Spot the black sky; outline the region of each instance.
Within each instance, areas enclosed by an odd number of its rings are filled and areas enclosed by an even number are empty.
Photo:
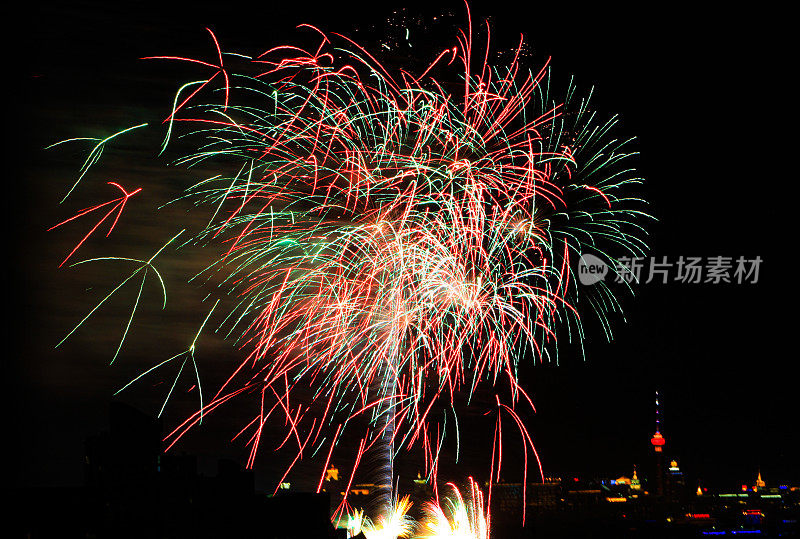
[[[624,301],[627,323],[616,319],[614,342],[606,344],[597,332],[589,331],[585,360],[567,346],[558,365],[537,366],[525,374],[539,412],[529,423],[547,473],[616,476],[646,465],[653,426],[653,393],[657,388],[663,396],[663,430],[670,454],[678,457],[690,477],[725,487],[752,480],[759,467],[767,481],[799,482],[796,353],[792,345],[797,317],[794,254],[793,134],[795,100],[786,82],[793,65],[782,23],[788,15],[763,7],[758,11],[715,10],[691,4],[664,4],[651,8],[596,7],[586,10],[572,4],[473,2],[473,20],[492,16],[494,40],[509,47],[524,32],[538,62],[552,56],[555,76],[575,75],[580,88],[596,87],[595,107],[621,116],[623,135],[638,137],[638,169],[647,180],[646,194],[657,221],[650,230],[653,256],[760,256],[764,261],[757,285],[648,284]],[[181,350],[179,338],[156,343],[133,339],[133,350],[112,367],[106,365],[114,351],[96,345],[98,335],[119,330],[99,324],[59,351],[52,348],[90,304],[85,288],[107,284],[58,268],[66,244],[44,230],[71,214],[56,205],[79,163],[76,152],[45,152],[39,149],[55,141],[156,119],[187,72],[138,60],[141,56],[165,54],[206,55],[209,51],[204,26],[213,28],[226,49],[256,53],[292,38],[295,25],[305,22],[345,34],[386,17],[395,6],[342,3],[230,3],[74,3],[60,7],[41,5],[24,13],[7,49],[14,74],[6,80],[16,97],[6,103],[13,120],[7,206],[11,244],[8,284],[12,298],[8,343],[10,443],[18,447],[17,482],[22,485],[80,483],[83,438],[104,428],[111,393],[166,350]],[[211,424],[183,448],[209,456],[243,456],[244,450],[226,439],[238,419]],[[172,313],[156,324],[196,327],[208,310],[200,290],[179,293],[174,304],[198,306],[191,314]],[[135,182],[137,175],[170,183],[174,178],[153,162],[134,160],[136,168],[112,171]],[[158,410],[158,396],[143,390],[127,398],[150,414]],[[219,355],[232,354],[221,340],[205,340],[209,372]],[[94,247],[98,255],[134,239],[121,230]],[[173,425],[194,404],[190,393],[166,420]],[[155,240],[135,246],[142,256],[158,248]],[[166,195],[153,188],[147,203],[154,206]],[[427,2],[411,7],[433,14],[440,9]],[[113,163],[123,163],[129,148],[123,147]],[[449,8],[462,17],[462,4],[454,1]],[[131,215],[133,229],[149,226]]]

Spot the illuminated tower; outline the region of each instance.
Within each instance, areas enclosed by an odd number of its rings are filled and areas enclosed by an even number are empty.
[[[664,480],[663,471],[664,467],[663,462],[663,448],[665,444],[665,439],[660,432],[660,407],[658,391],[656,391],[656,397],[655,401],[656,407],[656,428],[655,433],[651,439],[655,454],[656,466],[656,495],[660,497],[664,495]]]

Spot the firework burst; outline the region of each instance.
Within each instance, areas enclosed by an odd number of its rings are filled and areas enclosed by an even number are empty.
[[[158,58],[190,62],[215,73],[181,87],[167,116],[164,152],[179,135],[182,145],[195,148],[174,161],[185,166],[210,165],[221,172],[186,189],[183,197],[209,212],[208,226],[192,240],[199,245],[224,245],[224,254],[200,275],[220,280],[220,294],[230,298],[230,308],[218,327],[245,352],[243,360],[197,412],[166,437],[170,447],[203,418],[233,398],[247,394],[256,396],[258,412],[240,434],[251,447],[249,466],[254,463],[266,422],[275,414],[283,416],[298,454],[286,473],[303,457],[327,446],[328,463],[340,439],[364,418],[356,464],[368,449],[385,444],[389,463],[398,451],[421,446],[429,479],[435,477],[448,413],[483,385],[494,395],[497,421],[490,476],[500,476],[502,417],[510,417],[522,435],[525,458],[536,449],[516,409],[533,404],[517,380],[522,359],[543,360],[554,352],[559,327],[582,339],[577,290],[570,262],[589,248],[609,260],[643,253],[642,202],[628,194],[638,181],[628,163],[627,143],[611,136],[616,119],[599,123],[587,100],[577,99],[571,85],[561,101],[550,95],[549,62],[536,71],[526,71],[520,63],[521,41],[510,63],[490,66],[488,37],[482,58],[474,58],[471,23],[446,50],[432,52],[429,65],[418,73],[382,65],[369,51],[345,37],[304,26],[317,39],[317,47],[279,46],[253,57],[224,53],[211,30],[217,58],[213,63],[174,56]],[[605,322],[607,312],[617,309],[616,297],[600,282],[583,300]],[[477,512],[464,521],[458,509],[449,537],[467,525],[469,537],[486,536]],[[313,405],[289,402],[291,393],[302,385],[313,389]],[[95,229],[135,193],[124,191]],[[432,507],[431,526],[450,522]],[[81,171],[81,179],[97,157],[96,148]]]

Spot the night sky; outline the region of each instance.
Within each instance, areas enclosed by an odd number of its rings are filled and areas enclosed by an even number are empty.
[[[790,193],[797,176],[793,161],[795,98],[787,82],[789,36],[778,25],[787,15],[770,11],[712,11],[694,3],[647,10],[615,8],[579,10],[570,4],[473,2],[473,21],[491,15],[495,44],[511,47],[524,32],[537,65],[551,56],[555,78],[575,75],[579,89],[595,88],[595,108],[621,117],[620,136],[636,136],[637,164],[655,222],[650,226],[652,255],[676,262],[679,256],[763,258],[758,284],[646,284],[622,300],[627,322],[617,316],[611,344],[589,323],[584,357],[569,344],[560,352],[560,363],[526,368],[524,382],[538,409],[528,423],[547,475],[615,477],[649,465],[655,391],[662,393],[662,428],[669,456],[677,457],[691,481],[724,488],[752,482],[759,468],[767,484],[800,482],[797,381],[794,373],[797,291],[794,267],[796,198]],[[81,484],[83,439],[107,427],[108,406],[114,391],[148,366],[182,350],[209,310],[205,288],[176,284],[168,289],[170,309],[160,311],[157,285],[147,284],[141,313],[118,360],[109,367],[132,298],[112,304],[63,347],[53,347],[124,272],[122,267],[57,268],[70,248],[87,231],[85,224],[46,233],[46,229],[106,195],[102,183],[116,179],[142,189],[136,211],[127,210],[111,238],[93,238],[77,256],[150,256],[170,233],[149,219],[153,210],[173,197],[184,172],[156,159],[158,135],[123,143],[108,152],[105,170],[94,178],[96,189],[79,189],[71,202],[58,205],[81,163],[80,147],[43,151],[44,146],[65,138],[106,134],[143,121],[157,123],[165,116],[178,83],[200,76],[183,65],[138,60],[145,55],[213,55],[204,26],[213,28],[225,49],[255,54],[293,39],[295,25],[306,22],[347,35],[383,20],[398,6],[343,3],[229,3],[145,4],[74,2],[71,7],[39,7],[22,15],[12,54],[14,101],[6,101],[11,138],[6,203],[11,250],[6,281],[12,295],[7,339],[8,443],[13,446],[15,482],[23,486]],[[229,438],[247,421],[246,411],[235,406],[191,434],[179,449],[212,460],[219,456],[245,457],[247,450]],[[201,370],[212,380],[228,371],[239,353],[219,337],[205,335],[198,343]],[[120,398],[150,414],[157,414],[170,373],[137,386]],[[175,425],[198,406],[189,377],[164,417],[166,427]],[[191,250],[163,258],[167,277],[201,269],[208,256]],[[282,463],[266,446],[255,472],[268,483]],[[423,2],[427,15],[446,9],[465,19],[460,1],[441,9]],[[175,206],[160,211],[185,220],[185,208]],[[191,216],[189,227],[203,225]]]

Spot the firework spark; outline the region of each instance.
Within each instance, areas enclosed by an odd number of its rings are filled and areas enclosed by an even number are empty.
[[[347,517],[345,526],[350,536],[355,536],[361,533],[368,539],[402,539],[411,537],[414,529],[414,521],[407,514],[412,504],[406,496],[390,507],[388,511],[379,515],[374,522],[365,515],[363,510],[356,510]]]
[[[452,497],[445,498],[445,508],[435,501],[427,502],[424,507],[425,516],[418,526],[417,531],[414,537],[420,539],[489,539],[489,516],[485,506],[482,492],[471,477],[469,483],[470,491],[466,500],[456,486],[451,483],[447,484],[453,492]]]

